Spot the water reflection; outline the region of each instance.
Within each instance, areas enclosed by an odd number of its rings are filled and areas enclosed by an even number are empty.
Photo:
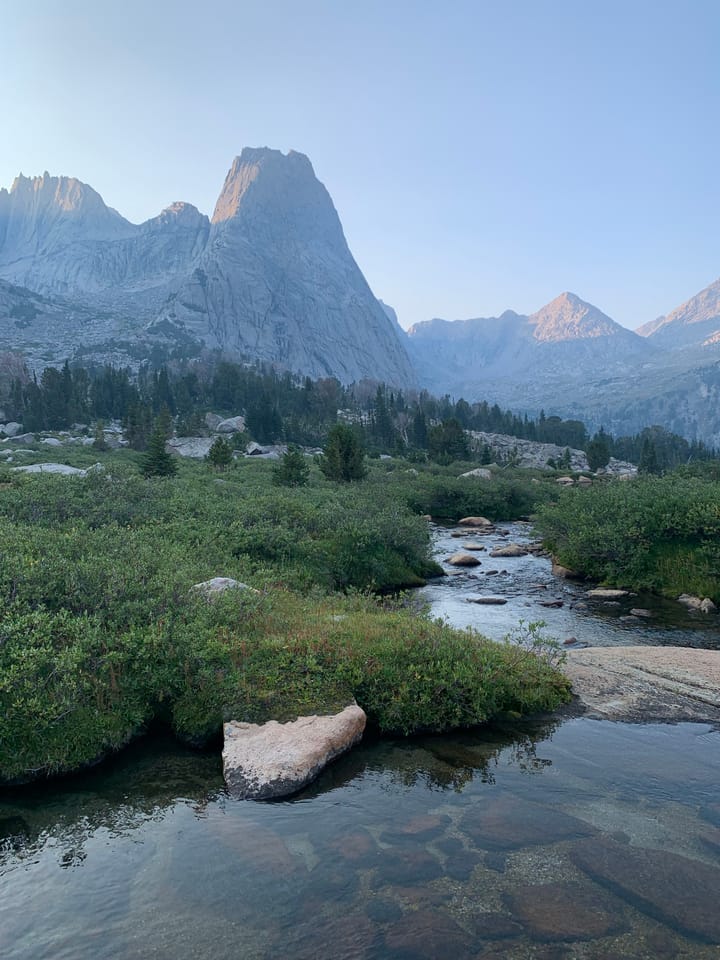
[[[716,960],[720,939],[715,902],[720,883],[720,809],[715,788],[720,779],[720,734],[702,725],[638,727],[579,719],[470,730],[458,736],[367,742],[327,770],[313,786],[288,801],[261,804],[229,801],[222,788],[218,757],[191,753],[166,740],[144,743],[103,768],[57,785],[1,795],[0,808],[2,846],[0,954],[9,960],[101,960],[160,957],[176,960],[302,958],[432,958],[533,960],[677,957],[683,960]]]

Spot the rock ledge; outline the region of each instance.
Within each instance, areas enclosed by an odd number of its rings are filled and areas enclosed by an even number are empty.
[[[572,683],[573,692],[590,717],[635,722],[671,722],[690,721],[720,723],[720,651],[678,647],[631,646],[619,648],[595,647],[569,651],[564,671]]]

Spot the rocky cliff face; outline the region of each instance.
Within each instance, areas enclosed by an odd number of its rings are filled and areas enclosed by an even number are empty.
[[[317,377],[336,376],[345,383],[368,377],[406,386],[413,382],[413,372],[400,336],[374,296],[348,249],[339,219],[326,189],[315,177],[309,159],[300,153],[246,149],[233,163],[215,207],[208,244],[174,298],[167,305],[152,328],[178,332],[240,355],[261,359]]]
[[[89,339],[107,350],[120,339],[133,341],[136,356],[144,341],[189,342],[220,348],[229,355],[273,363],[279,367],[315,377],[334,376],[346,383],[366,377],[408,387],[415,379],[400,332],[383,311],[351,255],[332,201],[304,154],[247,148],[231,167],[211,221],[189,204],[177,203],[143,224],[133,225],[107,206],[93,188],[67,177],[17,178],[10,191],[0,190],[0,280],[46,298],[54,307],[42,314],[56,319],[41,329],[53,342],[53,356],[62,360]],[[0,327],[12,335],[12,345],[22,348],[31,338],[0,303]]]

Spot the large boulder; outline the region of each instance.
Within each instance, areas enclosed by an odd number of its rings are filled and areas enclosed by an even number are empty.
[[[0,425],[0,430],[8,437],[16,437],[22,430],[22,425],[16,422],[13,421]]]
[[[181,456],[196,459],[204,459],[208,454],[213,442],[212,438],[204,437],[180,437],[169,440],[166,445],[167,452]]]
[[[293,794],[311,782],[328,763],[349,749],[362,738],[366,722],[366,714],[354,703],[337,714],[329,716],[308,716],[286,723],[271,721],[264,724],[254,724],[232,721],[224,724],[223,770],[230,795],[238,799],[268,799]]]
[[[477,566],[480,564],[480,560],[472,554],[469,553],[457,552],[447,559],[447,563],[454,566]]]
[[[479,516],[468,516],[458,520],[458,525],[476,528],[491,527],[493,526],[492,522],[487,518]]]
[[[216,424],[214,428],[215,432],[226,434],[239,433],[245,431],[245,417],[241,415],[225,419]]]

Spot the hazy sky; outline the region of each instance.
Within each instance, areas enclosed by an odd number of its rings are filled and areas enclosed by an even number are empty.
[[[134,222],[146,219],[176,199],[187,200],[210,214],[231,160],[246,144],[306,152],[335,201],[351,249],[377,295],[397,308],[403,326],[435,316],[454,318],[497,314],[507,307],[529,313],[568,288],[630,328],[668,311],[720,276],[720,0],[414,0],[203,0],[38,0],[25,4],[0,0],[0,185],[9,186],[17,172],[71,174],[92,185],[108,203]]]

